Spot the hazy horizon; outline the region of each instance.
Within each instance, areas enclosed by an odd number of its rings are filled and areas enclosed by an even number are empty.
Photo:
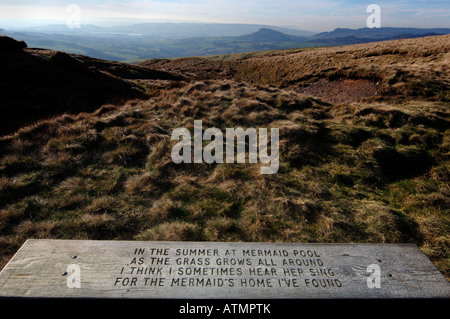
[[[213,23],[240,24],[255,24],[294,28],[314,32],[330,31],[336,28],[365,28],[368,15],[366,11],[367,6],[372,3],[378,4],[381,9],[381,27],[450,28],[450,2],[444,0],[424,1],[373,1],[363,2],[352,0],[317,0],[313,2],[301,0],[264,1],[242,0],[213,1],[203,0],[191,0],[113,1],[99,0],[91,1],[83,0],[79,1],[69,0],[54,1],[48,0],[39,1],[23,0],[2,0],[0,4],[0,28],[12,28],[29,27],[52,24],[65,24],[70,13],[67,9],[70,4],[78,5],[81,10],[81,24],[88,25],[108,26],[158,22]]]

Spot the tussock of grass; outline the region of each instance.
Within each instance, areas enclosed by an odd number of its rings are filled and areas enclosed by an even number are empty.
[[[144,231],[135,238],[139,240],[160,241],[199,241],[204,239],[202,235],[201,230],[197,225],[191,223],[177,221],[173,222],[163,223]]]

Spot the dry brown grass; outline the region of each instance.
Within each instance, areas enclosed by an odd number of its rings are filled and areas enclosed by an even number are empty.
[[[328,47],[302,51],[294,53],[284,53],[243,60],[238,60],[231,63],[231,68],[236,72],[235,76],[236,80],[259,84],[264,84],[285,87],[307,83],[321,78],[338,79],[336,78],[368,79],[375,82],[381,81],[383,92],[417,94],[426,92],[412,92],[413,87],[407,87],[414,81],[418,81],[417,85],[421,83],[437,84],[436,82],[444,80],[443,85],[450,86],[450,71],[448,67],[450,63],[450,35],[441,36],[381,42],[341,47]]]
[[[387,93],[395,84],[406,83],[420,76],[425,81],[439,81],[448,87],[448,41],[446,36],[335,48],[327,48],[235,61],[231,65],[236,71],[236,78],[216,79],[201,76],[201,72],[191,81],[179,81],[166,86],[155,82],[159,94],[150,94],[147,100],[131,100],[120,106],[106,105],[94,113],[58,117],[21,129],[13,135],[0,138],[0,255],[3,266],[27,238],[62,238],[150,240],[269,241],[290,242],[410,242],[418,244],[447,276],[449,267],[450,220],[448,216],[450,135],[448,103],[441,99],[424,99],[426,93],[419,90],[414,99],[402,88],[400,99],[368,100],[334,105],[301,93],[295,86],[318,77],[348,76],[354,77],[378,74]],[[260,164],[173,164],[170,155],[172,144],[170,134],[175,127],[186,127],[192,131],[194,119],[202,119],[204,128],[215,127],[223,130],[228,127],[276,127],[280,129],[280,168],[277,174],[264,176],[259,173]],[[188,73],[196,69],[191,59],[176,62],[179,68],[189,61]],[[392,84],[388,84],[398,69],[406,72]]]

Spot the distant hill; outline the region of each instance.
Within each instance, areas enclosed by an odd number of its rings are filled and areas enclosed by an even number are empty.
[[[83,25],[79,28],[70,29],[65,25],[51,25],[0,31],[0,35],[4,35],[25,41],[29,46],[80,54],[103,59],[118,61],[133,60],[143,58],[163,58],[231,53],[259,50],[268,50],[273,48],[267,45],[261,47],[257,45],[256,40],[250,40],[240,39],[239,44],[233,43],[233,38],[252,34],[262,28],[277,31],[292,36],[313,36],[313,32],[281,27],[247,24],[216,24],[194,23],[142,23],[130,25],[110,27],[101,27],[94,25]]]
[[[240,36],[255,32],[262,28],[268,28],[291,35],[300,36],[313,36],[313,32],[288,28],[264,25],[244,24],[219,24],[213,23],[209,24],[203,23],[147,23],[141,24],[108,28],[108,31],[128,33],[142,34],[148,36],[154,36],[160,38],[179,38],[204,37]]]
[[[355,29],[338,28],[332,31],[315,34],[311,32],[281,27],[247,24],[169,23],[143,23],[130,25],[111,27],[101,27],[93,25],[83,25],[78,29],[70,29],[65,25],[54,25],[23,29],[19,31],[4,30],[0,33],[26,42],[30,47],[36,47],[67,52],[115,61],[133,61],[152,58],[173,58],[195,56],[203,56],[310,47],[346,45],[407,38],[414,38],[433,35],[450,34],[450,29],[438,28],[430,29],[408,28],[387,28],[371,29],[367,28]]]
[[[308,37],[303,37],[290,35],[271,29],[266,28],[262,28],[258,30],[258,31],[248,35],[240,36],[239,39],[251,41],[275,42],[287,41],[292,42],[298,42],[308,40]]]
[[[330,32],[325,32],[319,33],[313,36],[316,39],[321,39],[342,38],[351,37],[363,39],[369,38],[372,39],[382,39],[397,38],[401,36],[408,37],[413,37],[431,35],[439,35],[450,34],[450,28],[400,28],[385,27],[381,28],[364,28],[354,29],[342,28],[338,28]]]
[[[208,37],[239,36],[249,34],[257,31],[262,28],[268,28],[291,35],[300,36],[313,36],[314,32],[290,28],[256,24],[231,24],[209,23],[142,23],[128,25],[108,27],[102,27],[94,25],[82,25],[81,28],[69,29],[65,24],[55,25],[47,25],[30,28],[24,28],[16,31],[39,33],[73,35],[80,35],[96,37],[103,37],[107,36],[111,37],[124,36],[142,36],[147,38],[160,39],[179,39],[195,37]]]

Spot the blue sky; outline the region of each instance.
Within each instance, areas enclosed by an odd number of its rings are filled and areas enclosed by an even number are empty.
[[[157,21],[174,20],[205,22],[236,23],[250,23],[283,26],[295,26],[301,29],[315,31],[323,31],[341,27],[357,28],[365,27],[368,14],[366,10],[367,6],[372,3],[378,4],[381,9],[381,20],[382,26],[402,27],[450,27],[450,0],[383,1],[375,0],[364,1],[348,0],[280,0],[276,1],[256,0],[133,0],[126,1],[108,0],[96,0],[92,1],[82,0],[0,0],[0,27],[10,26],[14,24],[31,25],[44,23],[65,23],[68,14],[67,9],[68,5],[75,4],[79,5],[81,9],[82,24],[125,23],[137,18],[136,22],[143,22],[149,19],[157,19]]]

